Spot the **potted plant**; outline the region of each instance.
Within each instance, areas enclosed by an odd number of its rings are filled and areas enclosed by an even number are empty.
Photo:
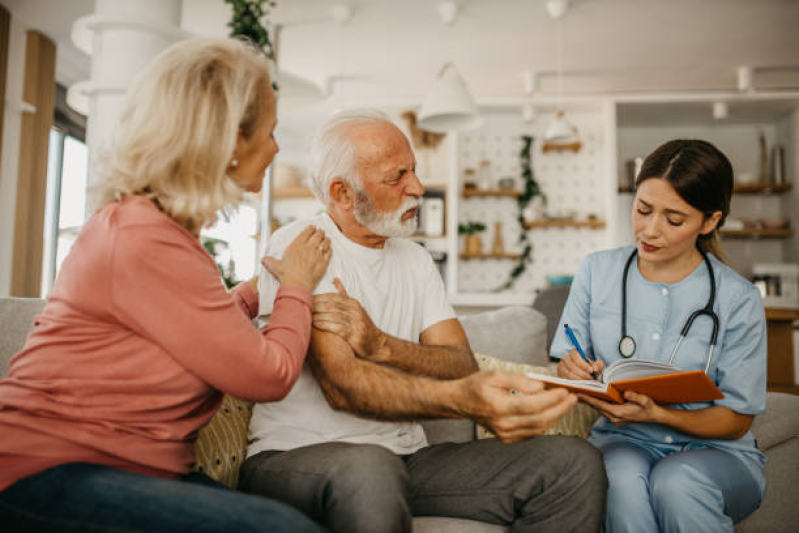
[[[482,241],[479,232],[484,231],[486,228],[485,223],[474,221],[458,224],[458,235],[466,235],[465,244],[465,253],[469,255],[480,255],[482,252]]]

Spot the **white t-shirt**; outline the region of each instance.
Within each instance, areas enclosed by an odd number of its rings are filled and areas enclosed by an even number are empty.
[[[265,254],[281,258],[284,250],[309,223],[322,229],[331,241],[332,257],[327,271],[315,290],[315,294],[337,292],[332,280],[339,277],[350,297],[358,300],[376,326],[388,334],[407,341],[418,342],[421,333],[432,325],[456,316],[448,301],[441,277],[429,253],[413,241],[389,238],[382,249],[367,248],[352,241],[343,235],[326,212],[311,220],[299,221],[282,228],[271,237]],[[293,389],[282,401],[256,404],[250,424],[248,457],[265,450],[287,450],[308,445],[327,442],[365,443],[382,445],[398,454],[409,454],[426,445],[425,434],[418,423],[378,421],[331,409],[306,363]],[[279,284],[265,269],[259,279],[260,308],[259,317],[268,321]]]

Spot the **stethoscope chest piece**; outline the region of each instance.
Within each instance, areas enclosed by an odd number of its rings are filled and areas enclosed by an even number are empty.
[[[633,338],[629,336],[623,336],[619,343],[619,351],[622,357],[627,358],[632,357],[635,352],[636,346],[635,342]]]

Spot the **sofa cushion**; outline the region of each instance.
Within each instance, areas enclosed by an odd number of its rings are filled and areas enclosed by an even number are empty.
[[[21,350],[32,327],[34,317],[42,311],[45,303],[45,299],[11,298],[0,298],[0,323],[2,330],[0,337],[0,377],[5,376],[10,359]]]
[[[596,410],[586,404],[578,403],[559,420],[545,431],[545,435],[565,435],[586,438],[590,432],[593,425],[600,415]],[[547,375],[557,375],[553,366],[542,367],[509,362],[504,360],[485,355],[476,355],[481,370],[500,370],[513,373],[523,374],[529,372],[534,372]],[[487,429],[478,424],[477,429],[477,438],[489,438],[496,436]]]
[[[487,354],[500,357],[508,361],[543,366],[549,364],[548,351],[546,344],[546,317],[530,307],[512,306],[492,311],[459,317],[469,340],[473,352]]]
[[[764,452],[781,443],[799,436],[799,396],[790,394],[771,392],[767,394],[767,407],[766,412],[755,417],[752,430],[757,440],[758,448]]]
[[[232,488],[238,485],[239,472],[241,464],[246,457],[248,427],[252,409],[252,403],[229,395],[225,395],[219,409],[208,425],[202,428],[194,445],[195,462],[193,470],[207,474],[212,478]]]

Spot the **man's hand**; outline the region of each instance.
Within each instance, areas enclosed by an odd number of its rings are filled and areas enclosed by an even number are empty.
[[[356,355],[361,358],[377,362],[381,361],[386,340],[382,331],[377,328],[361,305],[359,301],[349,297],[340,280],[336,277],[333,281],[340,294],[330,293],[313,296],[313,326],[320,330],[336,334],[345,340],[351,347]]]
[[[557,367],[557,372],[558,376],[566,379],[583,380],[589,380],[594,379],[591,374],[592,370],[598,377],[605,367],[604,362],[598,360],[590,364],[581,357],[576,349],[573,349],[562,358]]]
[[[529,437],[541,435],[576,403],[577,397],[561,387],[545,390],[541,382],[516,374],[496,371],[475,373],[462,380],[465,394],[464,410],[466,415],[478,423],[488,428],[504,442],[515,442]]]
[[[621,404],[606,402],[590,396],[581,394],[579,396],[580,400],[590,405],[596,409],[612,423],[615,425],[620,426],[636,422],[660,423],[663,408],[658,405],[648,396],[630,391],[626,391],[624,395],[625,403]]]

